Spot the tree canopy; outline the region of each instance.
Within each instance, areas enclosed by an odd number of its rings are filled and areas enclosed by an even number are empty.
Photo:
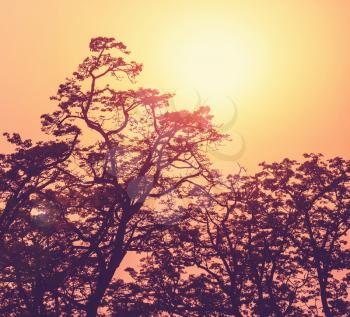
[[[50,136],[50,141],[25,140],[18,134],[5,133],[6,139],[16,147],[12,153],[0,155],[0,230],[1,240],[0,268],[0,312],[2,316],[236,316],[327,316],[346,316],[350,310],[349,297],[350,161],[337,157],[327,160],[320,154],[306,154],[302,162],[286,159],[278,163],[262,163],[259,173],[250,176],[242,169],[238,174],[226,175],[215,169],[207,153],[227,138],[212,121],[209,107],[204,105],[193,111],[171,111],[168,104],[173,94],[164,94],[155,89],[118,89],[118,82],[123,79],[133,82],[142,70],[142,64],[126,60],[129,52],[124,44],[112,38],[100,37],[92,39],[89,46],[91,53],[65,81],[51,99],[56,103],[56,110],[42,116],[42,130]],[[131,278],[123,281],[118,270],[129,252],[136,252],[142,255],[139,265],[125,269]]]

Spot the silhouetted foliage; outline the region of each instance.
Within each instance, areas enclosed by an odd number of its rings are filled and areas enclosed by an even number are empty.
[[[4,229],[13,233],[9,238],[14,244],[23,239],[22,253],[16,252],[24,261],[21,265],[15,257],[8,262],[6,269],[12,273],[10,287],[16,289],[20,304],[13,308],[22,314],[43,315],[51,313],[72,315],[85,310],[87,316],[96,316],[99,307],[104,306],[103,297],[110,285],[117,269],[129,250],[139,249],[139,245],[159,226],[152,219],[152,207],[159,199],[165,199],[169,202],[179,195],[186,196],[195,182],[203,182],[211,178],[210,163],[205,154],[208,144],[219,142],[223,137],[212,124],[208,107],[202,107],[192,113],[187,111],[169,112],[168,107],[169,94],[161,94],[156,90],[141,88],[137,90],[116,90],[104,82],[104,78],[111,76],[120,79],[123,74],[132,81],[140,72],[143,66],[135,62],[127,62],[121,57],[114,57],[110,52],[115,48],[123,54],[128,54],[125,45],[110,38],[99,38],[91,39],[90,48],[92,53],[59,88],[57,95],[51,98],[58,102],[58,110],[42,116],[43,131],[58,137],[54,142],[31,149],[30,141],[24,142],[16,135],[9,139],[20,147],[14,155],[4,158],[3,173],[14,186],[4,184],[3,199],[7,204],[1,214],[4,221]],[[26,201],[19,200],[17,187],[21,177],[30,191],[24,193]],[[68,157],[64,157],[64,164],[50,159],[54,155],[62,155],[59,147],[67,147]],[[36,174],[50,181],[41,185]],[[32,173],[36,177],[33,181],[39,190],[27,183],[31,181]],[[16,159],[23,160],[24,168],[18,168]],[[25,220],[23,214],[19,208],[27,208]],[[13,251],[16,247],[9,242],[8,249]],[[8,228],[18,213],[18,218],[12,226]],[[18,272],[14,267],[16,262],[20,267]],[[13,206],[12,200],[21,206]],[[89,136],[89,131],[95,132],[93,136]],[[67,258],[70,265],[64,266]],[[24,175],[28,169],[29,176]]]
[[[125,45],[112,38],[98,37],[90,41],[91,55],[84,60],[70,78],[66,79],[52,98],[58,105],[54,113],[42,115],[43,132],[53,136],[52,140],[35,144],[30,140],[22,140],[18,134],[4,134],[15,147],[13,153],[0,156],[0,233],[1,237],[0,316],[174,316],[200,317],[205,316],[294,316],[347,316],[350,310],[349,295],[350,162],[340,158],[324,160],[320,154],[308,154],[301,163],[287,159],[279,163],[261,164],[261,171],[251,177],[243,171],[235,175],[222,175],[214,169],[207,155],[207,146],[218,144],[226,137],[217,131],[207,105],[193,111],[169,111],[169,100],[172,96],[153,89],[117,89],[106,83],[108,78],[134,80],[143,68],[141,64],[125,61],[124,56],[129,54]],[[138,265],[128,268],[129,280],[123,280],[117,271],[131,250],[140,253],[142,257]]]
[[[165,242],[159,238],[153,241],[153,252],[142,261],[142,267],[140,271],[130,270],[135,282],[130,284],[130,297],[134,298],[136,306],[146,302],[153,303],[157,312],[175,316],[347,316],[349,309],[349,264],[350,194],[349,190],[350,162],[339,158],[323,161],[321,155],[305,155],[306,160],[300,163],[286,159],[280,163],[262,164],[262,171],[251,177],[238,175],[230,176],[224,181],[218,180],[211,192],[201,188],[202,195],[197,194],[197,202],[189,206],[187,220],[181,222],[173,232],[169,232],[170,240]],[[173,277],[173,271],[182,277]]]

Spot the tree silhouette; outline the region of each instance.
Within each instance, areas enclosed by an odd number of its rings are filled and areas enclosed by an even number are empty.
[[[0,182],[2,211],[0,215],[0,233],[1,239],[8,232],[13,222],[17,217],[22,215],[24,211],[28,211],[26,207],[29,201],[30,195],[37,195],[48,186],[56,181],[57,175],[57,168],[67,160],[71,153],[71,149],[74,145],[77,139],[73,139],[72,144],[67,144],[63,142],[53,143],[55,142],[40,142],[34,146],[30,140],[22,140],[18,133],[12,135],[5,133],[7,140],[16,146],[16,152],[12,154],[0,155],[0,172],[1,178]]]
[[[34,144],[31,140],[24,140],[17,134],[5,134],[7,140],[15,146],[13,153],[0,155],[0,234],[1,240],[0,269],[0,316],[151,316],[222,317],[347,316],[350,309],[349,295],[350,161],[337,157],[326,161],[320,154],[307,154],[303,163],[287,159],[279,163],[262,163],[260,172],[250,176],[243,170],[236,175],[223,175],[213,167],[207,153],[225,138],[212,122],[209,107],[203,106],[194,111],[169,111],[170,94],[162,94],[156,89],[122,89],[109,83],[110,79],[134,81],[142,69],[142,65],[124,58],[129,54],[124,44],[112,38],[98,37],[90,41],[91,55],[84,60],[70,78],[66,79],[52,99],[58,106],[53,112],[42,116],[42,129],[52,140]],[[126,268],[131,280],[122,280],[118,270],[130,251],[137,251],[142,257],[137,266]]]
[[[230,176],[224,181],[216,180],[217,190],[205,190],[201,187],[196,196],[198,201],[187,209],[188,217],[167,233],[172,239],[154,238],[153,253],[142,261],[142,267],[139,271],[130,269],[134,282],[129,285],[129,292],[124,290],[133,306],[139,307],[146,302],[154,312],[169,316],[346,316],[349,310],[348,293],[349,248],[347,242],[349,226],[349,162],[338,158],[322,161],[321,155],[305,155],[306,160],[300,163],[286,159],[280,163],[262,164],[262,171],[251,177],[238,175]]]
[[[349,182],[350,163],[338,157],[324,162],[321,155],[304,155],[308,159],[301,164],[294,161],[286,160],[280,164],[264,165],[264,169],[267,177],[265,184],[266,188],[270,190],[278,191],[283,198],[281,202],[283,207],[291,217],[295,218],[295,226],[290,228],[289,235],[292,242],[292,246],[298,250],[298,263],[309,273],[308,282],[317,290],[314,294],[316,298],[315,311],[322,309],[325,316],[343,316],[349,311],[349,303],[347,299],[348,281],[340,276],[339,273],[349,269],[349,252],[347,239],[350,227]]]
[[[0,223],[1,249],[0,264],[2,273],[0,278],[1,288],[0,294],[1,298],[1,314],[6,316],[15,310],[16,315],[44,315],[43,299],[45,290],[44,284],[53,282],[54,274],[51,270],[51,266],[57,259],[57,254],[49,253],[49,249],[56,243],[65,238],[66,234],[56,233],[61,237],[53,242],[48,236],[59,230],[57,215],[50,214],[51,219],[45,219],[40,213],[38,201],[42,202],[41,206],[45,205],[45,199],[53,194],[49,188],[56,183],[60,176],[59,168],[65,165],[76,142],[74,137],[71,143],[57,142],[40,142],[34,146],[30,140],[22,140],[18,134],[11,135],[6,134],[8,141],[16,145],[16,151],[12,154],[2,155],[0,163],[0,194],[1,204]],[[62,253],[59,258],[63,262],[63,253],[68,252],[70,248],[62,244]],[[32,214],[33,210],[39,214]]]
[[[197,303],[191,305],[194,316],[227,316],[247,316],[249,312],[259,316],[302,316],[301,310],[296,306],[297,299],[295,294],[299,287],[288,280],[292,280],[299,272],[295,262],[291,261],[293,254],[288,248],[288,242],[287,235],[289,227],[287,223],[282,228],[276,218],[278,214],[270,206],[275,203],[270,197],[262,191],[254,178],[235,176],[230,176],[225,183],[220,181],[220,193],[213,193],[207,192],[199,196],[197,203],[190,208],[187,222],[182,222],[175,241],[171,245],[176,251],[174,258],[183,260],[181,265],[186,265],[191,272],[192,267],[196,267],[200,274],[192,275],[187,285],[182,289],[195,289],[195,295],[192,299]],[[182,297],[188,299],[193,295],[185,292]],[[161,255],[159,245],[156,249],[157,256]],[[153,276],[158,275],[148,266],[148,271],[153,272]],[[190,315],[188,310],[183,316]],[[161,277],[165,273],[158,272]],[[138,279],[146,280],[144,276]]]
[[[48,187],[50,191],[31,199],[25,226],[31,236],[36,230],[31,222],[40,215],[29,215],[35,208],[33,202],[40,199],[54,209],[47,208],[43,213],[50,225],[42,235],[49,235],[48,240],[25,237],[30,243],[30,247],[23,248],[23,258],[30,258],[32,244],[38,244],[39,258],[42,252],[49,253],[50,260],[61,261],[60,277],[55,276],[56,285],[50,290],[47,275],[51,270],[46,260],[39,264],[40,284],[47,284],[39,291],[38,280],[33,281],[31,287],[22,286],[30,264],[20,275],[21,282],[17,286],[33,296],[29,301],[22,298],[28,311],[44,316],[55,301],[66,309],[85,310],[87,316],[95,316],[119,266],[126,254],[156,228],[158,224],[147,221],[153,208],[148,207],[160,199],[170,199],[177,195],[186,196],[193,182],[205,182],[211,178],[209,162],[206,156],[206,146],[220,141],[223,137],[212,124],[208,107],[202,107],[192,113],[187,111],[169,112],[168,107],[169,94],[161,94],[156,90],[146,89],[130,90],[116,90],[103,81],[108,75],[120,79],[123,74],[132,81],[140,72],[143,66],[134,62],[127,62],[121,57],[115,57],[110,53],[115,49],[124,54],[129,54],[124,44],[113,39],[100,37],[90,40],[92,55],[84,60],[72,77],[67,79],[52,99],[58,102],[58,110],[42,116],[43,131],[57,137],[51,147],[72,144],[64,165],[54,162],[41,166],[44,173],[50,173],[51,164],[58,173]],[[60,257],[69,249],[71,254],[69,266],[63,270],[64,257],[58,260],[48,249],[55,248],[49,244],[54,243]],[[71,233],[63,237],[55,226],[53,213],[59,214],[59,222]],[[19,228],[14,228],[12,239],[18,238]],[[46,153],[39,147],[38,152],[47,160]],[[12,159],[24,152],[20,148]],[[9,180],[18,183],[10,174]],[[0,215],[5,219],[7,210]],[[44,294],[52,293],[44,299]],[[95,132],[91,137],[89,131]]]

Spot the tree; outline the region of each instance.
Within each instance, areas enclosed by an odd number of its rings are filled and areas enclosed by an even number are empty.
[[[170,316],[232,316],[345,316],[349,310],[348,294],[349,246],[347,241],[349,228],[349,162],[339,158],[323,161],[321,155],[310,154],[302,164],[285,158],[281,163],[262,164],[262,170],[253,176],[230,176],[224,181],[216,179],[214,187],[196,187],[197,202],[187,208],[187,218],[168,231],[168,238],[154,237],[151,255],[143,260],[141,271],[130,270],[135,282],[130,284],[129,301],[136,306],[146,302],[151,304],[152,310],[159,313],[168,312]],[[175,279],[173,272],[179,272]]]
[[[2,209],[0,216],[0,237],[3,238],[10,228],[12,223],[19,215],[21,211],[20,209],[25,207],[28,203],[31,195],[38,195],[43,190],[55,181],[58,175],[57,168],[65,162],[71,154],[72,149],[77,141],[75,136],[71,144],[63,142],[40,142],[33,147],[31,140],[22,140],[19,134],[12,134],[4,133],[8,141],[16,146],[16,151],[12,154],[0,155],[0,196]]]
[[[350,178],[350,162],[338,157],[326,161],[322,161],[322,154],[305,155],[306,161],[302,163],[285,159],[281,164],[264,164],[264,187],[268,190],[276,192],[280,196],[281,206],[289,215],[295,219],[295,224],[289,229],[289,235],[294,247],[298,250],[298,261],[309,274],[309,282],[317,291],[313,293],[315,302],[314,309],[316,313],[321,308],[326,317],[333,316],[344,316],[349,310],[347,279],[341,276],[349,269],[349,251],[347,239],[350,226],[349,182]]]
[[[260,184],[255,177],[241,177],[236,175],[228,177],[225,182],[220,182],[219,192],[199,195],[199,202],[190,211],[192,220],[183,227],[182,234],[187,236],[185,245],[181,249],[187,251],[184,255],[192,264],[205,273],[205,279],[212,284],[211,288],[220,294],[214,295],[223,297],[216,307],[212,307],[213,312],[235,316],[248,316],[250,312],[258,316],[303,316],[297,305],[297,298],[296,293],[300,285],[293,283],[300,272],[293,258],[294,254],[290,248],[287,234],[290,226],[290,222],[287,215],[275,210],[279,203],[262,190]],[[194,231],[187,231],[192,222]]]
[[[1,245],[0,266],[1,270],[0,283],[0,311],[2,316],[24,315],[44,315],[43,300],[45,289],[44,284],[50,284],[55,275],[50,266],[58,257],[47,255],[50,242],[46,239],[42,240],[54,229],[55,224],[33,214],[33,210],[38,210],[37,200],[44,204],[45,197],[53,195],[49,188],[58,181],[60,174],[58,169],[65,165],[76,142],[76,136],[70,143],[60,142],[40,142],[34,145],[31,140],[24,140],[17,134],[10,135],[6,133],[7,140],[16,146],[15,153],[0,156],[0,227]],[[62,231],[59,237],[56,241],[62,241]],[[38,265],[37,261],[42,261],[42,266]],[[68,252],[69,248],[61,250]],[[63,256],[59,261],[64,262]]]
[[[157,228],[157,224],[148,222],[157,200],[187,195],[193,182],[204,182],[211,179],[210,165],[206,153],[206,146],[220,142],[224,138],[212,123],[208,107],[202,107],[192,113],[187,111],[169,112],[168,103],[171,94],[161,94],[156,90],[141,88],[137,90],[116,90],[104,82],[108,75],[120,79],[123,74],[132,81],[140,72],[143,66],[135,62],[127,62],[121,57],[115,57],[110,53],[115,50],[128,55],[125,45],[110,38],[99,37],[91,40],[90,45],[92,55],[84,60],[70,78],[58,88],[57,95],[51,98],[58,102],[58,110],[42,116],[43,131],[57,137],[53,144],[72,144],[64,165],[51,163],[60,174],[48,187],[55,194],[35,197],[54,207],[60,215],[60,221],[71,232],[62,238],[54,227],[49,237],[57,247],[59,255],[70,249],[70,263],[60,275],[53,289],[44,289],[48,293],[55,293],[55,299],[65,307],[72,307],[76,310],[85,310],[87,316],[95,316],[120,264],[129,250],[136,248],[139,242]],[[41,311],[47,310],[54,299],[41,297]],[[43,241],[39,239],[40,249],[44,251]],[[49,282],[43,273],[43,284]],[[44,264],[41,272],[49,270]],[[42,166],[47,173],[49,166]],[[66,242],[66,246],[62,245],[58,240]],[[89,130],[95,134],[90,138]]]
[[[119,89],[107,83],[111,77],[120,80],[126,77],[133,83],[143,65],[123,59],[129,54],[124,44],[112,38],[98,37],[90,41],[91,54],[59,88],[52,100],[58,104],[55,112],[42,115],[42,130],[53,137],[52,141],[34,143],[30,140],[24,140],[17,134],[4,134],[15,147],[13,154],[0,155],[0,312],[2,316],[156,316],[219,317],[345,316],[350,309],[348,284],[350,279],[349,235],[350,223],[350,162],[340,158],[325,160],[318,154],[305,155],[303,163],[286,159],[279,163],[261,164],[261,171],[252,176],[241,174],[224,176],[214,169],[207,155],[207,149],[217,145],[226,137],[217,131],[207,105],[192,112],[186,110],[171,112],[168,107],[171,94],[163,94],[153,89]],[[140,267],[127,268],[133,281],[127,282],[118,278],[117,270],[130,250],[142,253]]]

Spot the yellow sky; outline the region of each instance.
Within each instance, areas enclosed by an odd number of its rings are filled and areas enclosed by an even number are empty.
[[[350,114],[349,108],[350,94],[349,84],[350,64],[350,1],[219,1],[154,1],[70,0],[50,1],[44,0],[2,2],[0,17],[1,52],[0,57],[0,105],[1,113],[0,122],[2,131],[19,131],[26,136],[38,138],[40,134],[40,114],[52,111],[54,106],[47,98],[54,94],[59,83],[74,70],[76,66],[88,53],[88,44],[91,37],[100,36],[111,36],[123,41],[132,52],[131,58],[144,64],[144,70],[135,87],[149,87],[179,93],[172,106],[179,108],[188,104],[190,108],[196,105],[198,98],[211,104],[217,121],[226,124],[233,115],[234,110],[231,102],[235,102],[238,115],[236,121],[228,127],[236,143],[227,145],[223,153],[231,156],[241,149],[240,136],[244,139],[245,147],[237,161],[253,170],[259,161],[279,160],[284,157],[299,158],[302,152],[321,152],[329,156],[339,155],[349,158]],[[227,167],[234,163],[215,157],[217,164]],[[6,149],[6,145],[1,140],[0,149]]]

